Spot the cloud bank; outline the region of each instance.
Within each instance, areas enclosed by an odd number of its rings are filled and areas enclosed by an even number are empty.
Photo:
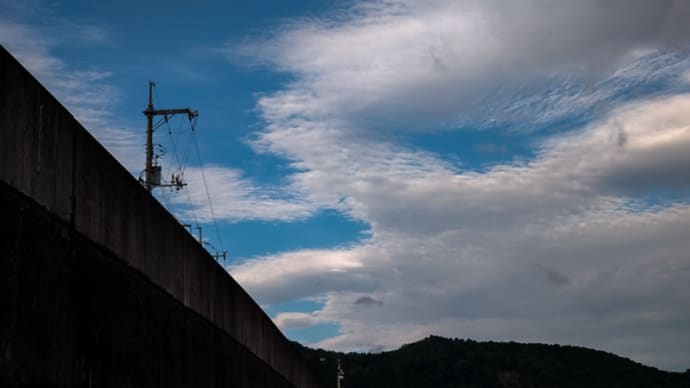
[[[389,349],[429,334],[491,339],[571,343],[609,350],[657,366],[684,371],[690,344],[683,333],[690,320],[690,297],[681,291],[690,280],[687,231],[690,224],[689,190],[690,102],[687,79],[688,4],[681,1],[558,2],[527,0],[515,2],[479,1],[368,2],[327,18],[293,22],[253,45],[232,46],[243,58],[294,77],[283,89],[259,99],[258,107],[266,125],[251,143],[257,151],[284,156],[298,172],[289,177],[290,185],[311,206],[334,209],[371,225],[371,237],[349,248],[287,252],[246,261],[229,270],[261,303],[279,303],[302,298],[326,297],[324,308],[309,314],[284,312],[275,319],[285,329],[324,322],[340,322],[340,334],[315,345],[346,350]],[[536,157],[528,161],[498,164],[485,171],[462,168],[425,149],[407,147],[396,138],[400,133],[429,133],[456,130],[515,131],[531,137]]]

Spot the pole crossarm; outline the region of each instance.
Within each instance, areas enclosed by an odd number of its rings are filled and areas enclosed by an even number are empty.
[[[195,110],[193,111],[187,108],[183,108],[179,109],[148,109],[142,112],[148,116],[157,116],[161,115],[165,116],[179,114],[187,114],[191,120],[193,118],[198,116],[199,112]]]

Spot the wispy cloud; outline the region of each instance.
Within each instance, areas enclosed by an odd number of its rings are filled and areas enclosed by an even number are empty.
[[[570,113],[578,113],[604,102],[619,93],[624,82],[641,83],[652,73],[643,69],[645,77],[630,77],[622,73],[605,82],[612,72],[632,73],[634,67],[619,67],[626,63],[638,61],[640,66],[661,65],[651,60],[655,53],[664,52],[685,44],[690,35],[680,16],[690,13],[683,1],[616,1],[605,6],[595,1],[569,2],[563,0],[545,7],[543,1],[527,0],[508,4],[496,1],[418,1],[368,2],[350,12],[325,20],[309,20],[290,24],[263,43],[232,46],[231,55],[257,58],[258,62],[298,77],[290,87],[265,99],[275,111],[289,109],[299,103],[300,116],[327,117],[346,122],[359,129],[392,130],[487,125],[503,122],[513,123],[527,119],[535,125],[543,125]]]
[[[79,37],[77,45],[102,45],[109,41],[108,34],[96,26],[72,23],[56,17],[43,7],[30,7],[26,4],[22,7],[15,6],[12,11],[0,17],[0,42],[45,86],[59,99],[74,116],[128,168],[133,171],[137,169],[141,140],[137,139],[134,131],[116,124],[113,114],[113,108],[121,97],[121,91],[107,81],[112,74],[107,70],[94,68],[75,68],[53,53],[56,48],[66,44],[74,44],[72,37]],[[24,20],[28,12],[37,20],[42,20],[41,16],[49,19],[52,23],[48,24]],[[7,3],[2,3],[3,8],[7,7]]]
[[[216,165],[206,165],[204,169],[205,178],[208,184],[208,193],[212,197],[213,215],[209,204],[201,169],[197,167],[186,168],[185,179],[195,184],[189,186],[188,195],[185,191],[174,194],[171,199],[178,207],[183,218],[190,219],[195,218],[202,222],[210,222],[213,216],[231,222],[236,222],[246,220],[258,220],[291,221],[307,218],[315,213],[319,209],[296,190],[291,190],[287,187],[270,187],[254,184],[252,180],[244,176],[240,170]]]

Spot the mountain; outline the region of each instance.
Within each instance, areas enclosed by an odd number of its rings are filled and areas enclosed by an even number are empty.
[[[309,348],[296,344],[317,374],[324,388],[336,387],[337,360],[340,359],[345,376],[340,385],[344,388],[392,387],[399,388],[561,388],[624,388],[652,388],[656,387],[681,388],[690,388],[690,371],[679,373],[663,371],[605,352],[580,347],[556,345],[486,342],[431,336],[415,343],[404,345],[397,350],[379,353],[342,353]]]

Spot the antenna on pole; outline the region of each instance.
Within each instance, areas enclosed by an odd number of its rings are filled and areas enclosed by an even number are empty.
[[[146,140],[146,156],[143,185],[150,193],[156,187],[173,187],[179,189],[187,185],[183,181],[180,175],[173,175],[168,183],[161,182],[161,166],[154,162],[153,147],[153,134],[154,130],[153,121],[154,116],[164,116],[164,120],[167,121],[169,116],[173,116],[177,114],[187,114],[190,122],[199,115],[198,111],[193,111],[188,108],[162,109],[154,109],[153,102],[153,87],[155,87],[155,83],[149,80],[148,91],[148,103],[147,108],[143,112],[147,119]]]

